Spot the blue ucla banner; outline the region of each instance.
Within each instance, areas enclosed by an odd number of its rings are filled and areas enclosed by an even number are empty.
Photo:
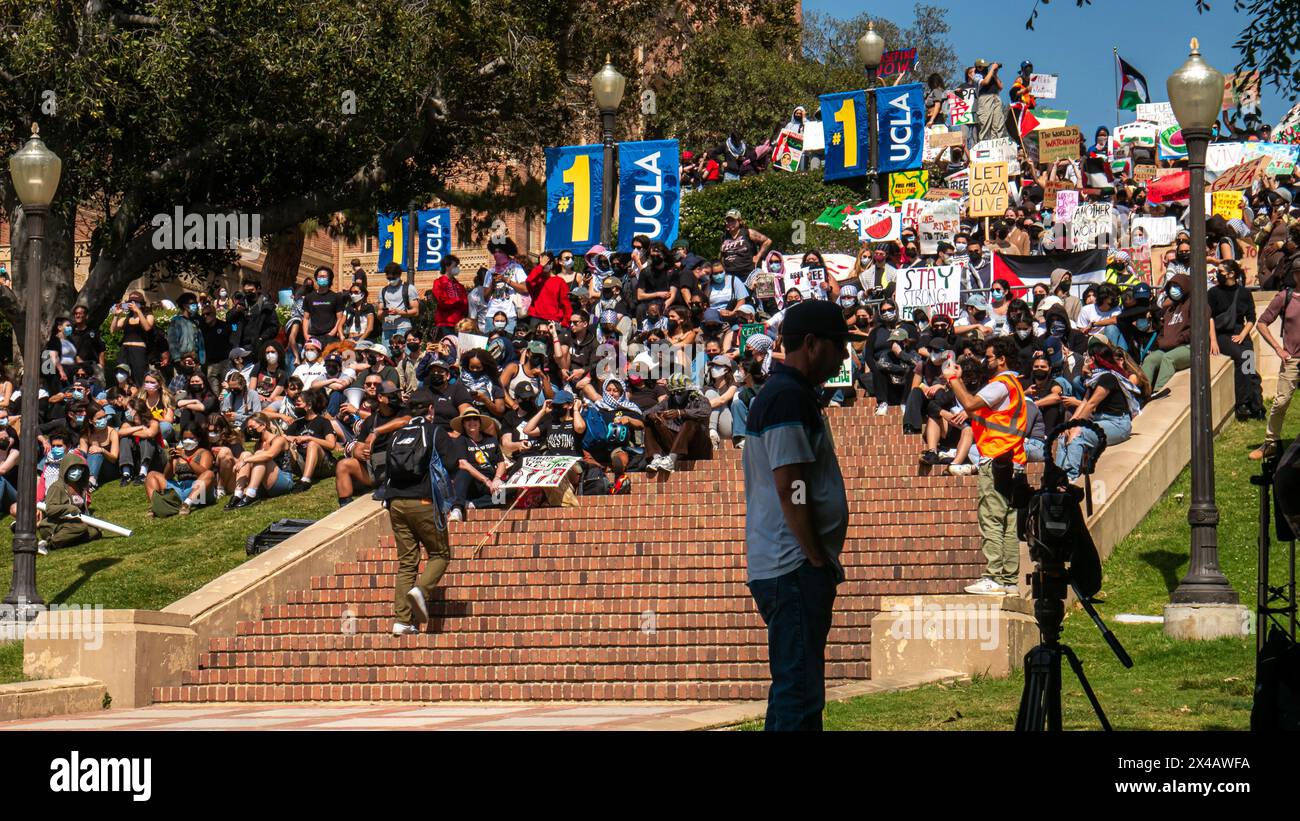
[[[378,213],[379,255],[377,265],[380,273],[390,263],[396,261],[406,270],[406,255],[405,251],[408,234],[408,217],[406,213]]]
[[[416,256],[416,271],[440,271],[442,267],[442,260],[451,251],[451,227],[450,208],[421,210],[417,216],[418,230],[418,242]]]
[[[679,224],[680,180],[679,146],[676,139],[620,143],[618,156],[619,180],[619,223],[618,248],[630,248],[634,236],[641,235],[670,245],[676,240]]]
[[[820,99],[825,145],[824,168],[823,173],[824,179],[838,179],[865,176],[870,166],[870,125],[866,91],[857,91],[820,95]]]
[[[554,252],[567,250],[577,254],[583,254],[600,241],[603,182],[603,146],[599,144],[545,148],[547,204],[545,249]]]
[[[925,107],[923,86],[918,83],[875,89],[876,101],[878,137],[878,172],[883,173],[921,169],[923,156]]]

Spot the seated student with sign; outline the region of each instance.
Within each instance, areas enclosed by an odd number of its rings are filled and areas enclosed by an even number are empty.
[[[549,456],[582,457],[581,440],[586,431],[586,424],[574,395],[566,390],[559,390],[544,402],[525,426],[522,433],[526,436],[540,440],[543,454]],[[568,472],[557,487],[545,489],[548,504],[570,507],[578,506],[574,485],[576,477],[581,474],[580,460]]]
[[[457,435],[447,446],[453,508],[447,517],[450,521],[461,521],[466,509],[486,508],[499,506],[504,502],[505,476],[508,468],[497,437],[498,425],[494,419],[471,408],[451,421],[451,428]]]

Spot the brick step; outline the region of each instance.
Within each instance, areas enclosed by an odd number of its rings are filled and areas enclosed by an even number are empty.
[[[359,702],[392,701],[415,702],[510,701],[619,701],[664,700],[703,701],[760,700],[767,697],[767,681],[648,682],[641,679],[583,683],[555,681],[540,683],[484,682],[445,684],[241,685],[201,685],[161,687],[154,690],[154,702],[169,703],[350,701]],[[827,686],[849,683],[848,679],[828,680]]]
[[[705,658],[700,661],[677,661],[676,654],[691,655],[696,648],[667,648],[668,652],[656,653],[653,648],[629,648],[625,651],[589,653],[581,662],[565,664],[543,659],[542,652],[534,659],[517,663],[479,662],[463,665],[444,664],[397,667],[367,667],[241,668],[187,671],[182,673],[181,685],[320,684],[364,684],[486,682],[598,682],[623,681],[633,677],[649,682],[769,681],[770,673],[766,660],[718,661]],[[860,679],[869,677],[868,661],[835,661],[826,663],[826,677]],[[751,648],[757,654],[765,649]],[[474,651],[444,651],[449,653]]]
[[[529,632],[427,633],[412,637],[391,638],[389,642],[369,642],[375,647],[355,647],[361,637],[346,634],[336,647],[322,648],[262,648],[263,639],[239,638],[227,649],[210,648],[200,666],[206,669],[249,667],[454,665],[497,663],[519,663],[518,654],[543,650],[559,653],[556,663],[581,663],[580,655],[595,651],[616,650],[633,651],[649,649],[679,651],[692,649],[692,657],[680,661],[765,660],[767,632],[761,626],[737,629],[657,630],[653,633],[633,630]],[[870,639],[870,627],[833,629],[830,644],[836,648],[837,660],[861,658]],[[486,660],[478,654],[492,654]]]
[[[599,524],[601,530],[610,530],[610,526],[635,522],[639,528],[651,522],[657,523],[657,529],[674,530],[684,526],[695,527],[699,526],[744,528],[746,524],[744,505],[733,500],[719,500],[715,503],[667,506],[631,506],[624,513],[611,505],[570,508],[571,516],[560,518],[549,517],[543,521],[553,522],[556,530],[580,531],[589,530]],[[860,518],[871,524],[903,518],[909,524],[919,516],[938,515],[941,522],[952,512],[960,511],[975,515],[974,498],[968,506],[965,499],[959,499],[937,492],[929,497],[918,495],[900,501],[897,508],[887,508],[878,502],[849,501],[849,512],[856,525]],[[473,524],[486,524],[488,530],[503,518],[503,509],[472,511],[468,522],[452,523],[452,534],[477,531]],[[507,522],[527,522],[531,520],[515,517],[515,510],[504,517]],[[947,503],[941,507],[932,503]]]
[[[523,634],[537,631],[612,630],[640,630],[649,622],[646,613],[652,614],[655,631],[690,629],[695,630],[739,629],[762,626],[756,610],[715,613],[630,610],[625,612],[592,614],[488,615],[439,615],[435,606],[435,629],[439,632],[473,633],[496,632]],[[393,617],[391,601],[356,603],[282,604],[262,607],[261,620],[324,620],[332,625],[330,633],[268,636],[243,635],[211,638],[208,649],[336,649],[339,642],[350,641],[359,648],[368,647],[375,637],[363,634],[390,627]],[[834,620],[835,627],[860,627],[869,625],[877,611],[837,611]],[[358,625],[356,636],[344,633],[340,624],[345,615],[350,619],[349,631]],[[375,628],[366,630],[358,629],[364,623]],[[257,625],[259,621],[246,621],[242,624]]]
[[[599,552],[612,545],[585,535],[585,541],[578,541],[582,534],[524,534],[499,531],[495,534],[451,539],[451,546],[456,549],[467,549],[484,541],[485,547],[480,557],[497,558],[496,548],[529,549],[539,553],[546,544],[558,549],[557,555],[581,555],[585,545],[594,546],[593,556],[631,554],[639,550],[646,555],[665,555],[657,551],[664,549],[684,551],[713,537],[719,540],[709,545],[710,552],[714,551],[744,555],[743,532],[712,536],[705,530],[671,530],[660,533],[623,532],[611,537],[625,542],[619,549],[604,553]],[[930,540],[943,540],[944,549],[970,549],[979,545],[979,537],[969,523],[890,525],[873,528],[850,528],[845,552],[874,552],[895,550],[902,548],[920,551],[930,549],[938,544]],[[640,543],[634,539],[647,539]]]
[[[590,570],[596,573],[612,570],[644,568],[691,569],[744,567],[744,548],[735,549],[733,542],[723,546],[706,543],[687,545],[672,551],[659,549],[658,545],[633,542],[629,539],[626,543],[599,545],[596,549],[551,543],[498,545],[475,556],[460,550],[455,552],[451,572],[527,572],[551,570]],[[911,540],[924,538],[931,531],[919,528],[907,538],[891,539],[855,540],[841,557],[845,567],[941,563],[961,559],[971,548],[961,549],[950,543],[909,545]],[[396,547],[378,547],[359,550],[355,562],[336,562],[335,575],[353,572],[352,566],[361,562],[393,562],[388,571],[395,572]],[[465,548],[467,544],[454,539],[453,546]],[[962,535],[976,537],[974,529]]]

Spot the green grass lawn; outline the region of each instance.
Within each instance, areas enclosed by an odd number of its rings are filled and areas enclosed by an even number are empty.
[[[1134,668],[1123,669],[1085,613],[1077,609],[1067,614],[1062,640],[1074,648],[1113,726],[1121,730],[1248,730],[1254,682],[1254,636],[1202,642],[1176,641],[1164,636],[1162,625],[1110,625],[1133,659]],[[904,692],[866,696],[827,705],[826,728],[842,730],[928,729],[945,730],[1008,730],[1013,728],[1024,678],[1019,672],[1005,680],[982,678],[946,685],[934,685]],[[1190,472],[1186,469],[1141,523],[1116,549],[1106,564],[1100,614],[1107,620],[1120,613],[1159,615],[1188,567],[1189,526],[1185,517],[1190,499]],[[1216,440],[1216,498],[1222,516],[1219,528],[1220,563],[1225,574],[1253,615],[1257,566],[1257,488],[1248,481],[1259,469],[1245,454],[1263,438],[1263,422],[1231,423]],[[1063,722],[1069,729],[1095,729],[1100,727],[1068,664],[1063,671]],[[1283,579],[1282,548],[1274,543],[1274,582]],[[744,729],[757,729],[761,724],[746,724]]]
[[[221,509],[226,500],[212,507],[197,509],[191,516],[148,520],[143,486],[119,487],[116,482],[93,494],[93,507],[97,516],[135,531],[129,539],[112,535],[88,544],[56,551],[37,558],[37,587],[47,604],[102,604],[105,609],[162,609],[246,560],[245,539],[281,518],[322,519],[338,506],[332,480],[325,480],[309,491],[264,501],[250,508],[228,512]],[[21,642],[0,642],[0,682],[22,680]],[[7,593],[12,573],[12,535],[7,521],[0,525],[0,577]]]

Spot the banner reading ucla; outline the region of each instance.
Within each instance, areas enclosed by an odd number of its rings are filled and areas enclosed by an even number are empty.
[[[879,150],[877,166],[880,174],[921,168],[923,159],[925,107],[923,86],[918,83],[875,89]]]
[[[619,179],[619,223],[618,248],[631,248],[633,237],[639,235],[670,245],[676,240],[679,224],[680,180],[679,148],[677,139],[620,143],[618,157]]]
[[[599,242],[602,222],[603,160],[603,146],[599,144],[581,146],[566,146],[545,149],[547,197],[546,235],[545,248],[553,252],[568,250],[576,254],[583,254]]]
[[[397,261],[404,272],[407,268],[405,251],[408,234],[408,215],[404,213],[392,213],[378,213],[378,226],[379,248],[377,267],[381,273],[389,263]]]
[[[450,208],[422,210],[418,214],[418,237],[416,271],[441,271],[443,259],[451,252],[451,229]]]
[[[869,168],[870,128],[866,91],[860,90],[819,96],[821,108],[825,145],[823,179],[838,179],[865,176]]]

